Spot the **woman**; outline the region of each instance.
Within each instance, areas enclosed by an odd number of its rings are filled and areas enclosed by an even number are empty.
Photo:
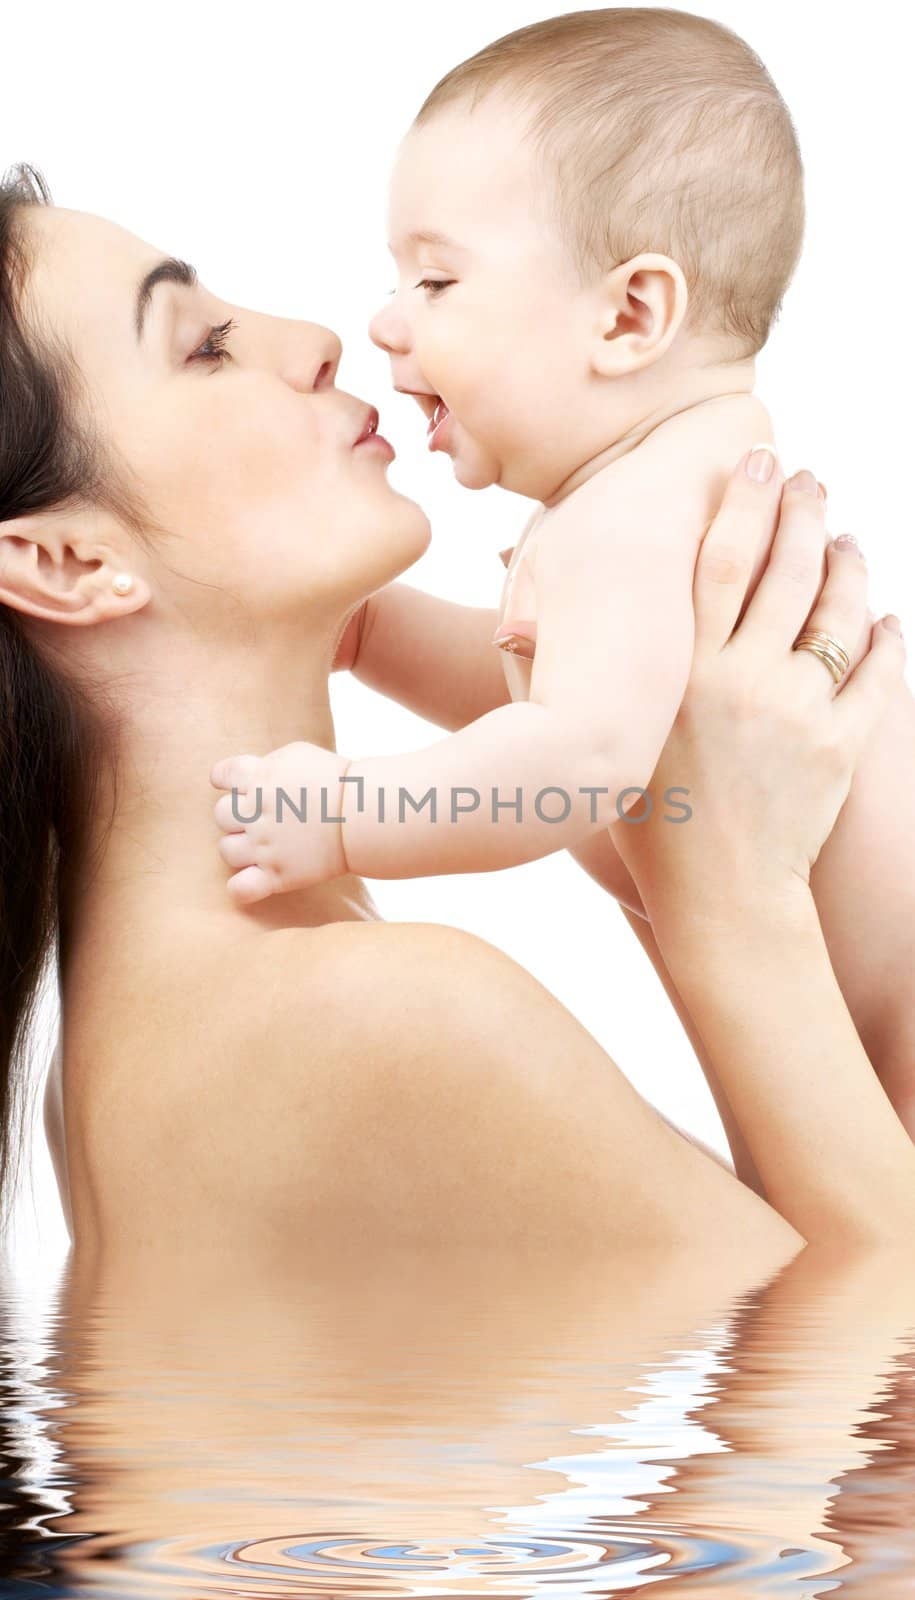
[[[408,567],[427,546],[425,516],[385,481],[386,454],[362,443],[371,409],[333,387],[341,345],[328,329],[229,307],[194,281],[190,270],[103,219],[53,208],[27,175],[3,197],[0,251],[2,289],[0,575],[3,694],[3,1064],[14,1054],[59,903],[62,1019],[61,1172],[77,1253],[135,1266],[190,1255],[209,1261],[298,1261],[306,1251],[408,1241],[707,1249],[757,1276],[824,1231],[886,1241],[907,1237],[915,1217],[915,1153],[868,1065],[833,977],[804,877],[848,790],[855,754],[901,671],[902,645],[884,628],[838,700],[823,662],[789,649],[800,628],[797,587],[766,589],[768,632],[755,599],[731,649],[722,653],[744,597],[739,584],[710,583],[716,538],[757,546],[761,524],[743,480],[709,537],[697,585],[699,678],[664,757],[705,793],[704,762],[732,764],[688,709],[708,696],[710,722],[759,658],[775,688],[772,717],[757,683],[746,723],[767,805],[733,786],[740,813],[692,821],[687,863],[663,831],[631,866],[666,962],[707,1044],[776,1211],[657,1117],[581,1027],[527,973],[483,942],[445,927],[381,925],[363,884],[349,878],[238,910],[227,901],[206,773],[225,750],[274,748],[295,737],[333,745],[326,680],[344,630],[367,595]],[[821,607],[864,624],[864,589],[855,557],[836,550]],[[786,1092],[785,1074],[810,1028],[831,1052]],[[805,708],[784,770],[784,706]],[[773,804],[789,778],[803,805]],[[789,1063],[776,1027],[796,1030]]]

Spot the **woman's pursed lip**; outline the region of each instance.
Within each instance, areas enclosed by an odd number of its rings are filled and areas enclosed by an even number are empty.
[[[376,431],[372,431],[367,433],[357,441],[353,447],[354,450],[366,451],[383,455],[389,461],[394,461],[396,453],[394,448],[386,438]]]
[[[379,413],[376,407],[372,406],[367,408],[365,423],[361,432],[352,444],[352,449],[367,450],[385,458],[389,462],[395,459],[395,450],[388,440],[378,433]]]
[[[353,442],[353,447],[362,443],[369,438],[376,434],[380,418],[379,413],[376,407],[370,407],[368,413],[365,424],[361,432]]]

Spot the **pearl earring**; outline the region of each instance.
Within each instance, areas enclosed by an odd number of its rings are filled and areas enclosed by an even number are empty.
[[[120,596],[126,596],[132,591],[134,584],[133,577],[127,573],[120,573],[112,581],[112,588],[114,592]]]

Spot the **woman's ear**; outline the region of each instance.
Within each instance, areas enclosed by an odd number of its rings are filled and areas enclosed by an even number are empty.
[[[29,514],[0,523],[0,602],[23,613],[49,621],[80,626],[96,624],[140,609],[150,598],[150,589],[137,572],[135,556],[129,556],[123,534],[113,522],[107,532],[121,535],[116,544],[105,539],[99,512],[57,510]]]
[[[592,370],[605,377],[621,377],[652,364],[669,348],[682,324],[688,304],[688,291],[682,268],[670,257],[652,253],[643,253],[617,266],[604,276],[598,290],[600,306],[592,357]]]

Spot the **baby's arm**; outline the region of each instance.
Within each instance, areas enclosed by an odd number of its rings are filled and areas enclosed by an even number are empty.
[[[230,865],[255,869],[241,888],[267,894],[346,872],[380,878],[491,870],[532,860],[575,842],[616,820],[619,792],[646,786],[676,713],[687,679],[692,649],[691,580],[696,538],[672,540],[670,521],[651,517],[638,529],[608,501],[606,490],[573,510],[570,505],[549,543],[534,555],[539,639],[528,701],[499,706],[438,744],[404,755],[347,761],[311,745],[289,746],[244,771],[248,791],[261,786],[264,810],[245,830],[253,849],[223,841]],[[305,789],[308,825],[287,814],[277,827],[271,785],[279,781],[288,794]],[[239,815],[230,816],[225,797],[216,814],[228,832],[240,827]],[[213,770],[217,787],[233,786],[232,762]],[[632,794],[620,800],[623,810],[638,798]]]
[[[501,655],[490,643],[498,622],[498,610],[473,607],[450,602],[399,582],[388,585],[369,598],[353,672],[359,681],[429,721],[451,730],[462,728],[496,707],[511,703]]]
[[[626,788],[647,785],[674,718],[688,675],[693,643],[691,585],[696,540],[673,540],[669,521],[638,513],[638,527],[616,506],[609,480],[581,501],[559,509],[533,557],[539,631],[528,700],[500,706],[434,746],[409,754],[356,761],[348,766],[342,844],[348,870],[370,877],[393,877],[490,870],[532,860],[575,842],[618,818],[617,795]],[[430,790],[436,799],[436,822],[430,819],[431,804],[415,809]],[[362,779],[363,810],[353,804]],[[379,794],[383,792],[385,821],[379,822]],[[399,804],[404,789],[415,803]],[[502,807],[493,812],[493,790]],[[520,789],[520,808],[511,806]]]

